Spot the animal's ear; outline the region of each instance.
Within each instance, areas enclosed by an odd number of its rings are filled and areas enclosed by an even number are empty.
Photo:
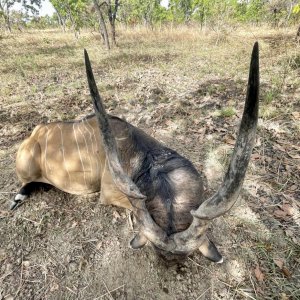
[[[131,248],[136,249],[134,250],[142,248],[147,242],[147,238],[143,235],[139,233],[131,240],[130,244]]]
[[[203,242],[199,248],[199,250],[202,254],[203,256],[212,261],[217,263],[221,263],[223,262],[223,258],[221,254],[219,252],[217,248],[214,244],[213,242],[212,242],[206,237],[204,242]]]

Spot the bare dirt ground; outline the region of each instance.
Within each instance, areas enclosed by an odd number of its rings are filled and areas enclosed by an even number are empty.
[[[293,39],[295,29],[282,29],[274,30],[258,28],[217,32],[199,31],[193,27],[166,31],[149,31],[142,29],[119,31],[119,47],[109,53],[103,49],[96,34],[84,33],[78,41],[69,33],[62,34],[58,31],[33,31],[9,35],[0,34],[0,191],[0,299],[212,299],[300,299],[300,179],[300,49]],[[99,193],[82,197],[67,194],[55,189],[38,193],[12,214],[8,210],[9,200],[20,187],[14,168],[15,154],[21,142],[39,122],[78,118],[92,111],[83,64],[83,47],[89,51],[99,87],[109,112],[127,119],[191,160],[207,179],[206,194],[211,194],[220,182],[231,153],[244,102],[251,48],[255,40],[260,42],[261,64],[261,105],[257,141],[240,199],[231,212],[211,223],[210,235],[225,257],[223,265],[215,265],[196,253],[180,265],[167,268],[156,257],[150,245],[139,251],[134,251],[127,246],[133,234],[128,211],[99,204]]]

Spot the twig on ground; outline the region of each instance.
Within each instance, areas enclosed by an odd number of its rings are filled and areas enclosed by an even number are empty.
[[[111,290],[97,298],[93,299],[94,300],[100,299],[108,295],[110,295],[108,294],[117,290],[125,287],[125,284],[124,284],[120,286],[112,290]]]
[[[21,257],[21,269],[20,276],[19,285],[16,293],[15,294],[15,298],[16,298],[20,291],[22,287],[23,283],[22,284],[23,278],[23,237],[22,239],[22,244],[21,248],[22,246]]]
[[[211,288],[210,286],[208,289],[206,289],[198,298],[197,296],[196,300],[202,299],[200,298],[205,295]]]

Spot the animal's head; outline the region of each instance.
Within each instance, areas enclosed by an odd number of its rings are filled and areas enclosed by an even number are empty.
[[[133,211],[140,226],[139,232],[130,243],[133,248],[137,249],[143,247],[149,240],[159,256],[169,263],[180,261],[184,259],[193,252],[199,249],[204,256],[216,262],[222,262],[222,257],[212,242],[210,242],[206,236],[206,232],[209,224],[213,219],[221,216],[230,210],[235,203],[241,190],[250,157],[255,141],[255,136],[258,116],[259,82],[259,56],[258,43],[255,43],[253,48],[250,67],[248,86],[244,110],[237,139],[228,169],[225,175],[222,183],[217,192],[211,197],[204,201],[198,201],[202,204],[196,209],[190,211],[190,215],[191,224],[185,230],[168,234],[154,221],[146,206],[146,198],[137,186],[124,171],[120,162],[115,139],[112,133],[104,107],[95,82],[92,70],[87,52],[85,50],[85,61],[88,81],[96,115],[102,135],[103,143],[105,151],[109,164],[109,168],[115,183],[122,192],[126,194],[132,205]],[[189,192],[181,197],[189,197]]]

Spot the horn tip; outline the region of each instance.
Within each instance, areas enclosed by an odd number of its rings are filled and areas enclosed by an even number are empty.
[[[84,48],[84,54],[85,62],[89,61],[89,58],[87,50]]]
[[[254,58],[258,58],[259,54],[259,44],[257,40],[254,44],[252,53],[252,57]]]

